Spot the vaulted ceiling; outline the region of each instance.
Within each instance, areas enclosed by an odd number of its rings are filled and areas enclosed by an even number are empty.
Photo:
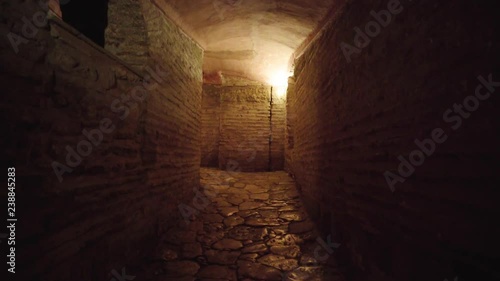
[[[287,77],[290,57],[324,17],[332,5],[334,0],[154,0],[185,32],[199,43],[205,50],[204,73],[208,74],[220,71],[225,74],[238,76],[269,83],[276,84],[279,79],[283,80]]]

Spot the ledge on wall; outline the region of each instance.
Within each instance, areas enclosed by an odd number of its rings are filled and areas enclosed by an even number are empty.
[[[241,76],[235,75],[225,74],[220,71],[212,73],[203,73],[203,82],[204,84],[224,86],[271,86],[267,84],[257,81],[251,80],[247,78]]]

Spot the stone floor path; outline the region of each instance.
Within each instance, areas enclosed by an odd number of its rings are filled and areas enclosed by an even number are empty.
[[[161,255],[162,262],[155,270],[154,275],[148,280],[163,281],[173,280],[180,281],[192,281],[196,280],[209,281],[257,280],[308,281],[344,281],[331,253],[340,245],[328,242],[328,238],[319,236],[313,223],[304,211],[296,186],[292,178],[284,172],[248,173],[230,173],[214,169],[202,168],[201,173],[201,184],[203,188],[196,198],[196,208],[200,210],[197,214],[190,217],[188,222],[181,227],[168,231],[163,240]]]

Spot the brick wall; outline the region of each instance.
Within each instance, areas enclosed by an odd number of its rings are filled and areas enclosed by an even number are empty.
[[[293,168],[291,166],[294,161],[292,157],[293,156],[294,142],[294,134],[295,114],[293,110],[294,106],[295,96],[294,97],[295,89],[295,80],[292,76],[288,80],[288,86],[285,101],[285,108],[286,112],[285,121],[285,129],[284,152],[284,169],[287,171],[293,171]]]
[[[122,270],[130,261],[148,254],[156,239],[156,234],[179,218],[177,204],[190,202],[193,197],[192,186],[199,184],[201,79],[202,50],[173,26],[165,19],[144,18],[159,29],[169,30],[170,37],[149,31],[150,52],[158,63],[149,62],[156,75],[136,72],[118,59],[55,20],[39,30],[35,38],[19,45],[17,55],[8,40],[0,40],[0,83],[4,89],[1,103],[2,127],[9,132],[9,138],[2,138],[2,158],[8,166],[16,167],[17,181],[16,190],[18,223],[16,227],[17,237],[17,266],[20,280],[112,280],[111,269]],[[88,156],[82,157],[81,164],[70,167],[72,171],[62,175],[62,183],[58,179],[52,167],[54,160],[66,166],[67,146],[77,150],[79,143],[86,139],[81,130],[91,131],[101,127],[108,131]],[[23,16],[31,18],[37,10],[34,0],[20,4],[2,1],[1,28],[5,33],[12,32],[22,36]],[[163,47],[177,49],[159,51],[156,44],[163,40],[175,41],[177,45],[161,43]],[[147,91],[130,91],[139,85],[146,87]],[[5,193],[1,192],[1,201],[6,202]],[[80,145],[80,150],[85,152],[88,147]]]
[[[219,153],[220,131],[220,92],[219,87],[213,85],[203,84],[202,105],[202,110],[201,114],[202,118],[201,127],[201,135],[202,142],[201,153],[202,157],[201,162],[201,166],[208,167],[219,167]]]
[[[462,120],[463,124],[455,130],[449,128],[458,124],[458,114],[452,114],[454,122],[445,121],[442,116],[454,103],[461,104],[467,96],[475,94],[479,75],[486,77],[493,72],[493,80],[500,81],[499,39],[495,35],[493,6],[457,0],[453,4],[433,1],[402,1],[403,11],[364,48],[348,63],[340,47],[342,42],[353,44],[356,27],[364,28],[373,19],[369,12],[387,9],[387,1],[354,1],[337,7],[337,13],[321,35],[296,62],[295,75],[296,83],[292,94],[288,94],[288,135],[293,141],[293,149],[287,149],[287,166],[293,171],[302,190],[306,204],[325,232],[333,234],[333,239],[342,244],[336,253],[362,274],[349,276],[355,280],[443,280],[494,280],[499,280],[498,258],[500,229],[497,221],[500,216],[498,204],[499,193],[498,158],[499,129],[497,89],[488,100],[481,101],[478,109]],[[388,170],[397,173],[400,154],[407,158],[417,147],[413,141],[430,138],[434,128],[442,128],[448,137],[404,183],[397,182],[392,193],[383,174]]]
[[[247,172],[255,171],[284,170],[284,162],[285,120],[286,116],[285,98],[274,93],[271,103],[271,87],[235,78],[225,78],[225,85],[219,85],[203,84],[202,125],[202,166],[220,167],[222,169],[240,169]],[[269,141],[269,135],[273,135],[271,145]]]
[[[270,87],[266,86],[231,86],[231,87],[221,87],[221,117],[219,157],[219,168],[225,169],[229,166],[237,165],[243,171],[265,171],[269,170],[269,163],[270,107]]]
[[[151,77],[157,71],[164,74],[163,82],[158,88],[158,94],[152,95],[147,102],[148,106],[145,119],[146,142],[144,148],[145,163],[148,167],[148,177],[152,185],[162,188],[167,184],[171,186],[166,193],[163,189],[163,199],[169,204],[163,204],[173,216],[178,214],[177,204],[172,203],[188,198],[187,202],[191,202],[191,195],[193,187],[199,185],[199,170],[201,158],[201,107],[203,51],[193,40],[189,38],[150,1],[142,1],[142,6],[148,37],[148,43],[151,67],[146,69],[146,77]]]
[[[286,108],[286,97],[285,93],[278,93],[276,89],[273,86],[273,92],[271,110],[271,131],[272,139],[270,148],[271,148],[270,162],[271,170],[273,171],[280,170],[284,170],[285,138]]]
[[[283,170],[284,162],[285,114],[285,99],[273,93],[273,100],[271,105],[271,87],[252,82],[239,79],[226,77],[224,85],[203,84],[202,125],[202,166],[217,167],[224,169],[239,169],[246,172],[276,170]],[[274,135],[270,145],[269,141],[270,134]]]
[[[146,23],[142,7],[148,2],[144,0],[109,0],[108,5],[108,25],[105,31],[105,48],[131,66],[135,69],[142,71],[148,63],[149,59],[149,41]]]

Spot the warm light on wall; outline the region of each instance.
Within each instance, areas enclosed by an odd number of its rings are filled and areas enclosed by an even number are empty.
[[[276,94],[278,98],[281,98],[285,96],[287,91],[287,85],[283,86],[277,86],[273,87],[273,89]]]
[[[284,97],[286,94],[287,89],[288,85],[288,75],[286,71],[278,71],[280,72],[276,72],[270,77],[269,82],[273,87],[273,90],[279,98]]]
[[[276,72],[270,77],[269,82],[272,85],[276,87],[281,86],[287,86],[288,84],[288,76],[286,72],[282,71],[283,72],[279,71],[281,72]]]

